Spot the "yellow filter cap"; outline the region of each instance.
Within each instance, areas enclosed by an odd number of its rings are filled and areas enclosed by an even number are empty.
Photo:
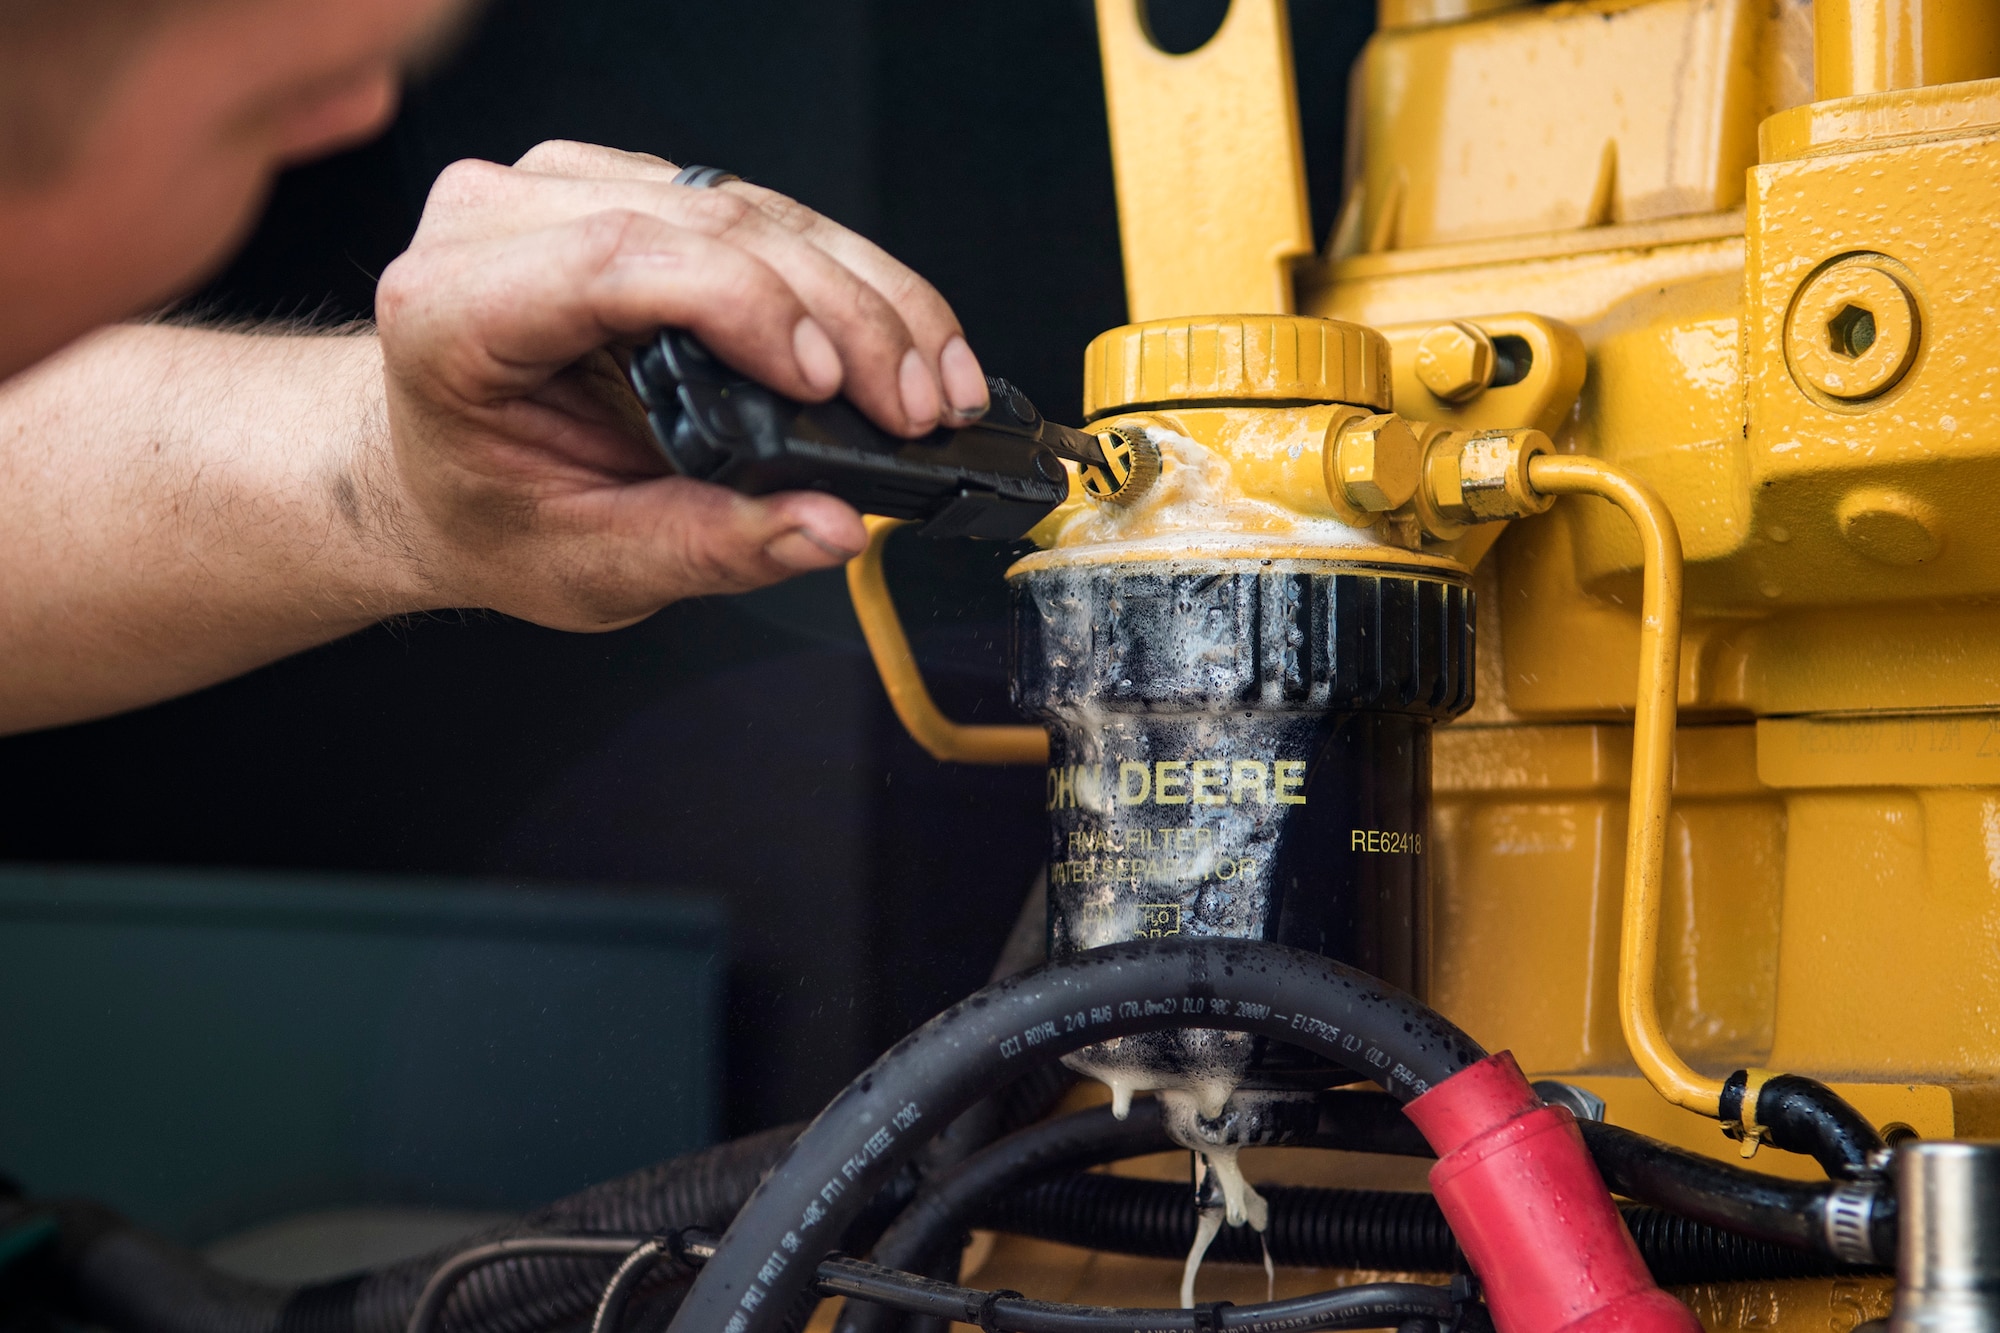
[[[1246,315],[1157,320],[1122,326],[1097,336],[1086,349],[1084,408],[1086,420],[1117,412],[1178,405],[1343,403],[1383,412],[1391,402],[1390,348],[1386,340],[1371,328],[1334,320],[1300,316]]]

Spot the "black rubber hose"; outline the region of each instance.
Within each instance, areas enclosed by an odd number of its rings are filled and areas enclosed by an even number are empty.
[[[1393,1323],[1412,1333],[1408,1320],[1434,1330],[1447,1324],[1463,1333],[1491,1333],[1490,1317],[1482,1304],[1459,1288],[1406,1283],[1368,1284],[1240,1307],[1225,1301],[1186,1309],[1095,1307],[1034,1300],[1013,1292],[976,1290],[861,1261],[834,1257],[820,1260],[806,1282],[807,1291],[882,1304],[922,1318],[970,1323],[997,1333],[1273,1333],[1301,1333],[1305,1330],[1379,1327]],[[686,1262],[711,1263],[717,1249],[712,1236],[684,1233],[677,1243]]]
[[[1265,1243],[1275,1263],[1294,1266],[1448,1273],[1460,1268],[1459,1248],[1433,1197],[1424,1193],[1273,1186],[1260,1188],[1270,1206],[1269,1225],[1261,1237],[1247,1227],[1225,1227],[1213,1241],[1207,1257],[1222,1262],[1261,1263]],[[1187,1185],[1087,1172],[1044,1183],[992,1203],[973,1219],[979,1227],[1103,1251],[1161,1258],[1183,1258],[1194,1239],[1196,1220]],[[1663,1284],[1824,1276],[1858,1271],[1821,1256],[1720,1230],[1643,1205],[1626,1205],[1620,1210],[1656,1280]]]
[[[1302,1333],[1306,1330],[1377,1328],[1418,1320],[1434,1330],[1457,1324],[1458,1311],[1447,1288],[1409,1283],[1368,1284],[1244,1306],[1224,1302],[1187,1309],[1095,1307],[1034,1300],[1013,1293],[979,1291],[847,1260],[823,1261],[815,1288],[826,1295],[895,1303],[897,1309],[929,1318],[970,1323],[1001,1333]],[[1490,1333],[1490,1322],[1477,1315],[1460,1325]]]
[[[1841,1182],[1819,1183],[1792,1181],[1750,1171],[1688,1152],[1607,1123],[1579,1122],[1579,1126],[1602,1176],[1614,1193],[1653,1204],[1693,1221],[1828,1257],[1837,1257],[1828,1238],[1828,1203],[1837,1190],[1854,1188]],[[1896,1247],[1894,1197],[1885,1189],[1876,1201],[1869,1220],[1872,1261],[1886,1266],[1893,1265]]]
[[[1109,1038],[1185,1026],[1247,1031],[1313,1051],[1407,1101],[1485,1056],[1458,1028],[1398,990],[1321,956],[1270,944],[1228,940],[1170,939],[1106,946],[991,985],[932,1020],[881,1057],[830,1104],[796,1142],[744,1207],[686,1296],[671,1326],[675,1333],[777,1333],[786,1311],[812,1281],[815,1268],[869,1197],[943,1124],[1017,1074],[1018,1062],[1045,1061]]]
[[[1022,1129],[969,1158],[954,1171],[924,1189],[879,1239],[869,1258],[880,1265],[953,1281],[958,1278],[958,1253],[971,1220],[989,1200],[1006,1195],[1026,1181],[1172,1148],[1160,1103],[1151,1097],[1135,1100],[1125,1120],[1116,1119],[1109,1106],[1100,1106]],[[903,1322],[903,1311],[877,1304],[849,1302],[842,1314],[835,1333],[886,1333]],[[921,1316],[912,1326],[915,1333],[936,1333]]]
[[[1754,1121],[1765,1130],[1765,1142],[1781,1149],[1813,1157],[1832,1180],[1856,1180],[1881,1176],[1874,1158],[1886,1145],[1871,1123],[1829,1087],[1811,1078],[1783,1073],[1765,1080],[1756,1099]],[[1724,1122],[1739,1122],[1748,1081],[1748,1071],[1738,1070],[1725,1083],[1719,1109]]]
[[[880,1239],[871,1257],[876,1264],[957,1282],[959,1255],[972,1220],[989,1201],[1002,1198],[1029,1183],[1064,1173],[1177,1147],[1166,1131],[1160,1104],[1150,1097],[1135,1101],[1123,1122],[1106,1105],[1028,1127],[997,1142],[925,1188]],[[1432,1152],[1395,1097],[1378,1091],[1340,1090],[1319,1093],[1316,1129],[1296,1145],[1398,1155],[1430,1156]],[[844,1307],[837,1333],[889,1333],[900,1325],[908,1333],[946,1333],[938,1321],[919,1316],[908,1319],[892,1307],[856,1302]]]
[[[1125,1121],[1117,1119],[1106,1105],[1022,1129],[969,1158],[956,1170],[929,1184],[884,1234],[870,1257],[875,1263],[954,1281],[965,1233],[985,1206],[1037,1181],[1073,1171],[1177,1147],[1166,1131],[1160,1103],[1150,1097],[1135,1100]],[[1432,1152],[1395,1097],[1376,1091],[1337,1090],[1319,1093],[1317,1128],[1294,1146],[1425,1157]],[[853,1304],[843,1314],[838,1333],[884,1333],[897,1325],[898,1313],[880,1306]],[[916,1333],[937,1333],[921,1321],[909,1326]]]

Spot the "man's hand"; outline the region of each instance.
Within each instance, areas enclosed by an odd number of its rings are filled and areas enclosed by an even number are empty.
[[[951,312],[931,287],[862,239],[773,193],[737,183],[712,191],[670,186],[672,164],[582,145],[546,144],[514,167],[461,163],[441,177],[411,249],[387,270],[379,290],[380,335],[321,336],[130,325],[100,331],[0,386],[0,651],[0,732],[56,725],[182,694],[401,613],[488,607],[555,627],[593,631],[633,622],[678,597],[746,589],[844,560],[863,544],[860,519],[840,501],[817,493],[751,498],[665,473],[617,357],[664,325],[688,327],[739,370],[801,400],[845,393],[885,428],[908,435],[984,409],[985,382]]]
[[[705,190],[671,185],[675,164],[585,144],[543,143],[511,168],[464,161],[439,177],[411,248],[384,273],[376,299],[399,489],[410,498],[401,539],[418,558],[439,605],[490,607],[549,626],[590,631],[634,622],[680,596],[745,590],[848,559],[864,544],[858,515],[837,499],[807,492],[755,499],[666,474],[616,355],[667,325],[689,328],[733,367],[794,398],[818,401],[842,392],[883,427],[906,436],[977,416],[987,406],[983,374],[948,306],[930,285],[869,242],[779,194],[740,182]]]

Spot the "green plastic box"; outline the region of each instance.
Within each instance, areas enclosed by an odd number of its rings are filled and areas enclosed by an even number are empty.
[[[190,1244],[277,1216],[317,1208],[370,1204],[519,1209],[709,1142],[716,1130],[725,949],[721,904],[694,894],[244,873],[21,867],[0,869],[0,1169],[39,1195],[89,1195]]]

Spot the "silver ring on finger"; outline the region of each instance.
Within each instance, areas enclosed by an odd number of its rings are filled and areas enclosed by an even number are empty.
[[[741,176],[722,168],[695,164],[690,164],[682,167],[672,179],[670,184],[698,189],[714,188],[730,182],[741,181]]]

